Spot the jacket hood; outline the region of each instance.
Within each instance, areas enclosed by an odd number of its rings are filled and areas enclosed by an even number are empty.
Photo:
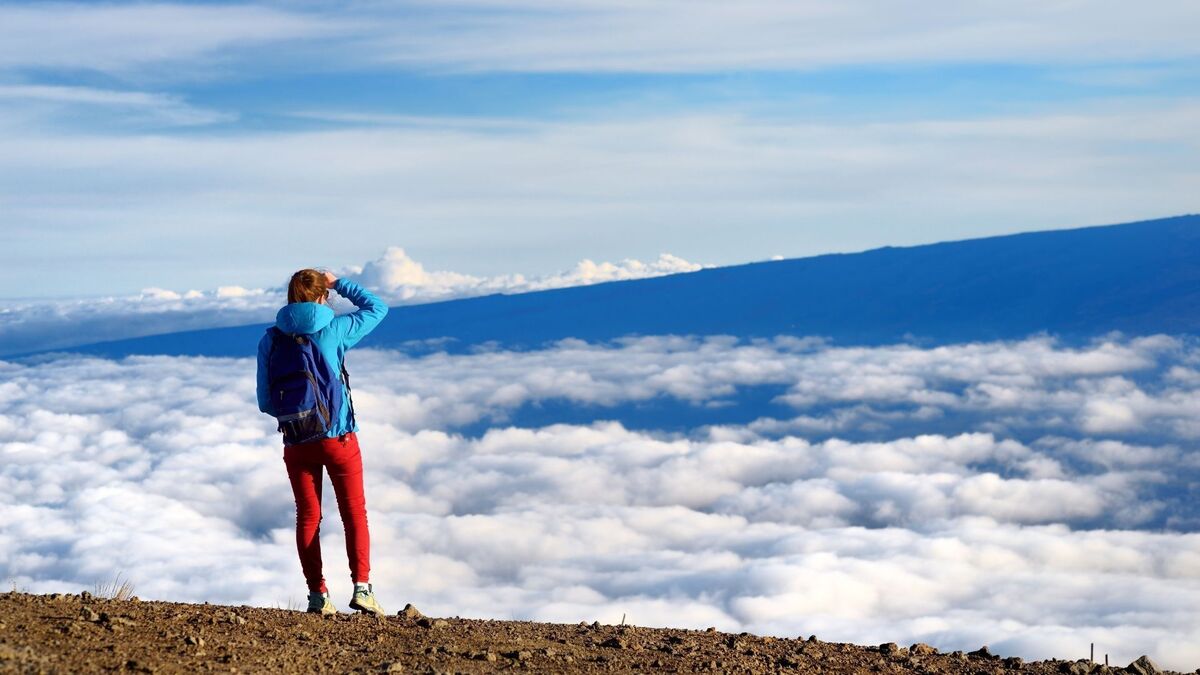
[[[275,326],[287,334],[310,334],[315,333],[326,327],[336,315],[327,305],[311,302],[302,303],[291,303],[281,308],[277,313]]]

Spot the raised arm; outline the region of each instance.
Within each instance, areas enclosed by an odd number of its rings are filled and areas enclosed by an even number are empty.
[[[333,289],[359,309],[351,314],[336,317],[330,325],[340,337],[346,349],[352,347],[378,325],[389,311],[387,305],[378,297],[354,282],[342,278],[335,281]]]

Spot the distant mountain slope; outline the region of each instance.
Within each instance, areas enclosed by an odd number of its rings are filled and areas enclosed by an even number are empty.
[[[490,341],[512,348],[529,348],[568,336],[597,342],[631,334],[730,334],[746,337],[785,334],[826,336],[842,344],[877,344],[909,339],[934,344],[1022,337],[1044,331],[1071,339],[1117,330],[1130,334],[1200,333],[1200,216],[1190,215],[1118,225],[1028,233],[903,248],[892,248],[708,269],[690,273],[506,296],[500,295],[397,308],[362,346],[399,347],[408,342],[451,337],[444,347],[454,351]],[[175,333],[98,344],[71,350],[109,356],[150,353],[231,356],[252,355],[263,325]]]

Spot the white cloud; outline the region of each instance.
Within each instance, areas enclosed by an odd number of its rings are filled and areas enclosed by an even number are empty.
[[[410,600],[429,613],[563,621],[628,619],[640,625],[704,626],[869,643],[923,640],[947,649],[992,648],[1027,657],[1069,657],[1090,640],[1122,664],[1147,651],[1169,668],[1191,668],[1200,657],[1195,611],[1200,535],[1160,529],[1165,499],[1192,480],[1198,466],[1184,458],[1185,436],[1166,444],[1115,439],[1083,427],[1079,413],[1115,377],[1139,374],[1148,400],[1181,400],[1195,385],[1166,374],[1195,360],[1193,348],[1160,338],[1100,341],[1077,349],[1047,341],[849,350],[792,338],[746,344],[729,339],[662,337],[598,346],[569,341],[542,352],[413,357],[370,349],[352,353],[367,475],[376,585],[395,608]],[[253,361],[243,359],[133,357],[118,361],[72,358],[27,365],[0,363],[0,578],[42,591],[79,589],[123,570],[143,597],[273,605],[303,594],[290,528],[292,507],[274,427],[253,405]],[[1028,392],[1062,389],[1072,395],[1056,398],[1072,429],[1025,419],[1028,443],[998,432],[893,433],[885,423],[868,441],[734,425],[674,432],[635,429],[610,421],[528,428],[495,424],[475,438],[452,433],[451,425],[510,415],[518,404],[556,399],[607,406],[665,396],[696,407],[755,383],[827,380],[827,386],[807,387],[813,421],[837,416],[837,406],[881,406],[880,399],[846,400],[848,390],[875,394],[846,380],[848,371],[877,382],[889,364],[901,375],[924,374],[914,397],[973,388],[985,380],[1019,381]],[[336,596],[347,590],[339,526],[324,527],[327,570]],[[944,418],[916,419],[917,427],[976,413],[991,418],[1013,412],[994,403],[976,407],[957,393]],[[683,367],[690,373],[685,387],[647,375]],[[1195,507],[1184,499],[1169,506],[1183,516]]]
[[[64,348],[115,339],[206,328],[270,322],[287,299],[283,287],[259,289],[230,285],[208,291],[190,290],[184,292],[154,287],[146,288],[136,296],[39,301],[0,301],[0,355]],[[336,272],[358,281],[379,294],[389,304],[414,304],[496,293],[518,293],[694,271],[703,267],[666,253],[650,263],[627,258],[618,263],[581,261],[571,270],[543,276],[508,275],[479,277],[448,271],[429,271],[398,247],[389,247],[383,256],[362,266],[346,266]],[[352,305],[334,296],[332,304],[339,311],[353,311]]]
[[[436,250],[506,273],[509,260],[527,259],[567,227],[589,231],[587,255],[611,258],[668,251],[692,259],[731,227],[751,222],[754,235],[723,245],[721,264],[762,258],[761,240],[803,255],[862,248],[865,223],[889,222],[891,243],[902,244],[1010,230],[1014,221],[1033,228],[1137,219],[1151,203],[1163,213],[1191,211],[1195,153],[1162,150],[1196,147],[1194,100],[1129,106],[1099,104],[1079,114],[881,124],[777,121],[729,115],[682,115],[638,119],[532,123],[522,130],[499,133],[487,127],[355,127],[329,131],[177,135],[77,133],[21,127],[0,138],[0,195],[14,229],[13,263],[0,271],[0,280],[15,288],[34,271],[20,262],[49,245],[45,238],[71,232],[69,244],[102,253],[121,241],[121,254],[149,257],[141,272],[227,279],[263,266],[282,230],[298,241],[325,242],[331,230],[354,222],[357,242],[389,242],[402,230],[408,250]],[[156,231],[155,251],[180,250],[213,262],[185,272],[145,250],[144,232]],[[52,279],[125,272],[73,259],[70,268],[40,265],[36,274]],[[576,270],[576,276],[614,276],[601,268]],[[324,249],[314,244],[305,255],[315,257]],[[1128,143],[1131,132],[1146,143]],[[980,224],[967,233],[961,222]],[[232,251],[222,242],[241,241]]]
[[[996,6],[941,2],[923,4],[918,11],[875,0],[828,3],[798,3],[781,0],[760,0],[732,5],[715,0],[644,3],[615,3],[588,0],[566,3],[541,0],[494,2],[480,0],[458,3],[457,7],[479,9],[414,18],[424,29],[389,33],[369,43],[396,62],[414,65],[432,64],[467,70],[692,72],[728,69],[803,69],[863,63],[1025,62],[1096,63],[1175,58],[1199,53],[1185,27],[1199,18],[1195,7],[1185,2],[1159,3],[1151,13],[1117,5],[1046,4],[1027,0]]]
[[[179,77],[179,66],[189,60],[216,60],[221,52],[243,47],[277,44],[290,40],[328,36],[339,31],[339,23],[327,17],[311,16],[255,5],[228,5],[210,6],[175,3],[92,4],[56,3],[0,6],[0,67],[85,69],[124,74],[136,73],[152,66],[175,66],[173,77]]]
[[[86,68],[121,74],[163,67],[187,59],[244,65],[255,48],[285,44],[292,49],[282,60],[291,68],[343,66],[386,63],[421,70],[592,72],[596,71],[693,72],[736,69],[801,69],[860,64],[995,62],[1082,64],[1175,60],[1198,54],[1187,28],[1198,19],[1194,5],[1183,1],[1159,2],[1151,13],[1120,5],[1047,4],[1024,0],[998,6],[966,5],[944,1],[924,4],[918,12],[875,0],[819,4],[766,0],[728,4],[713,0],[642,3],[461,0],[448,6],[419,2],[312,3],[284,8],[273,4],[210,6],[165,3],[92,6],[76,3],[5,7],[0,13],[0,66]]]
[[[553,350],[526,353],[499,351],[460,356],[435,354],[418,359],[366,356],[371,371],[386,374],[387,386],[397,394],[417,394],[422,414],[409,418],[417,425],[463,424],[487,414],[503,416],[526,402],[558,398],[578,404],[609,406],[650,400],[664,395],[694,403],[736,401],[739,386],[776,385],[788,388],[776,399],[798,411],[795,419],[762,419],[750,427],[761,434],[801,429],[839,431],[869,422],[885,427],[915,420],[928,426],[947,414],[972,415],[1004,432],[1047,425],[1087,433],[1097,432],[1097,411],[1112,406],[1133,406],[1139,423],[1104,427],[1105,433],[1136,432],[1150,422],[1171,424],[1183,435],[1197,400],[1195,383],[1157,382],[1149,392],[1136,382],[1152,376],[1156,368],[1188,357],[1178,341],[1161,335],[1127,340],[1100,339],[1085,347],[1065,347],[1046,337],[1003,343],[969,343],[926,349],[908,345],[877,347],[844,347],[786,337],[742,342],[726,335],[701,338],[653,337],[618,339],[619,349],[564,339]],[[806,411],[832,405],[837,409],[814,418]]]
[[[80,115],[78,108],[87,108],[88,112],[81,114],[95,123],[96,112],[113,111],[120,114],[123,121],[180,126],[209,124],[234,119],[233,115],[191,106],[181,96],[137,91],[109,90],[77,86],[25,85],[0,85],[0,104],[15,107],[21,115],[28,117],[35,115],[42,117],[62,111]]]
[[[618,263],[604,262],[597,263],[589,259],[581,260],[572,270],[530,279],[520,273],[487,278],[446,271],[427,271],[422,264],[414,260],[401,247],[389,247],[381,257],[361,267],[347,267],[342,271],[393,301],[429,301],[494,293],[519,293],[614,281],[644,278],[700,270],[702,265],[684,260],[668,253],[661,254],[657,260],[647,263],[633,259],[625,259]]]

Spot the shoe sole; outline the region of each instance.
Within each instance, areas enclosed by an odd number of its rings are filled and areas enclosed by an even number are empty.
[[[349,607],[360,612],[374,614],[378,616],[385,616],[386,612],[381,607],[377,608],[371,608],[357,604],[356,602],[350,601]]]

